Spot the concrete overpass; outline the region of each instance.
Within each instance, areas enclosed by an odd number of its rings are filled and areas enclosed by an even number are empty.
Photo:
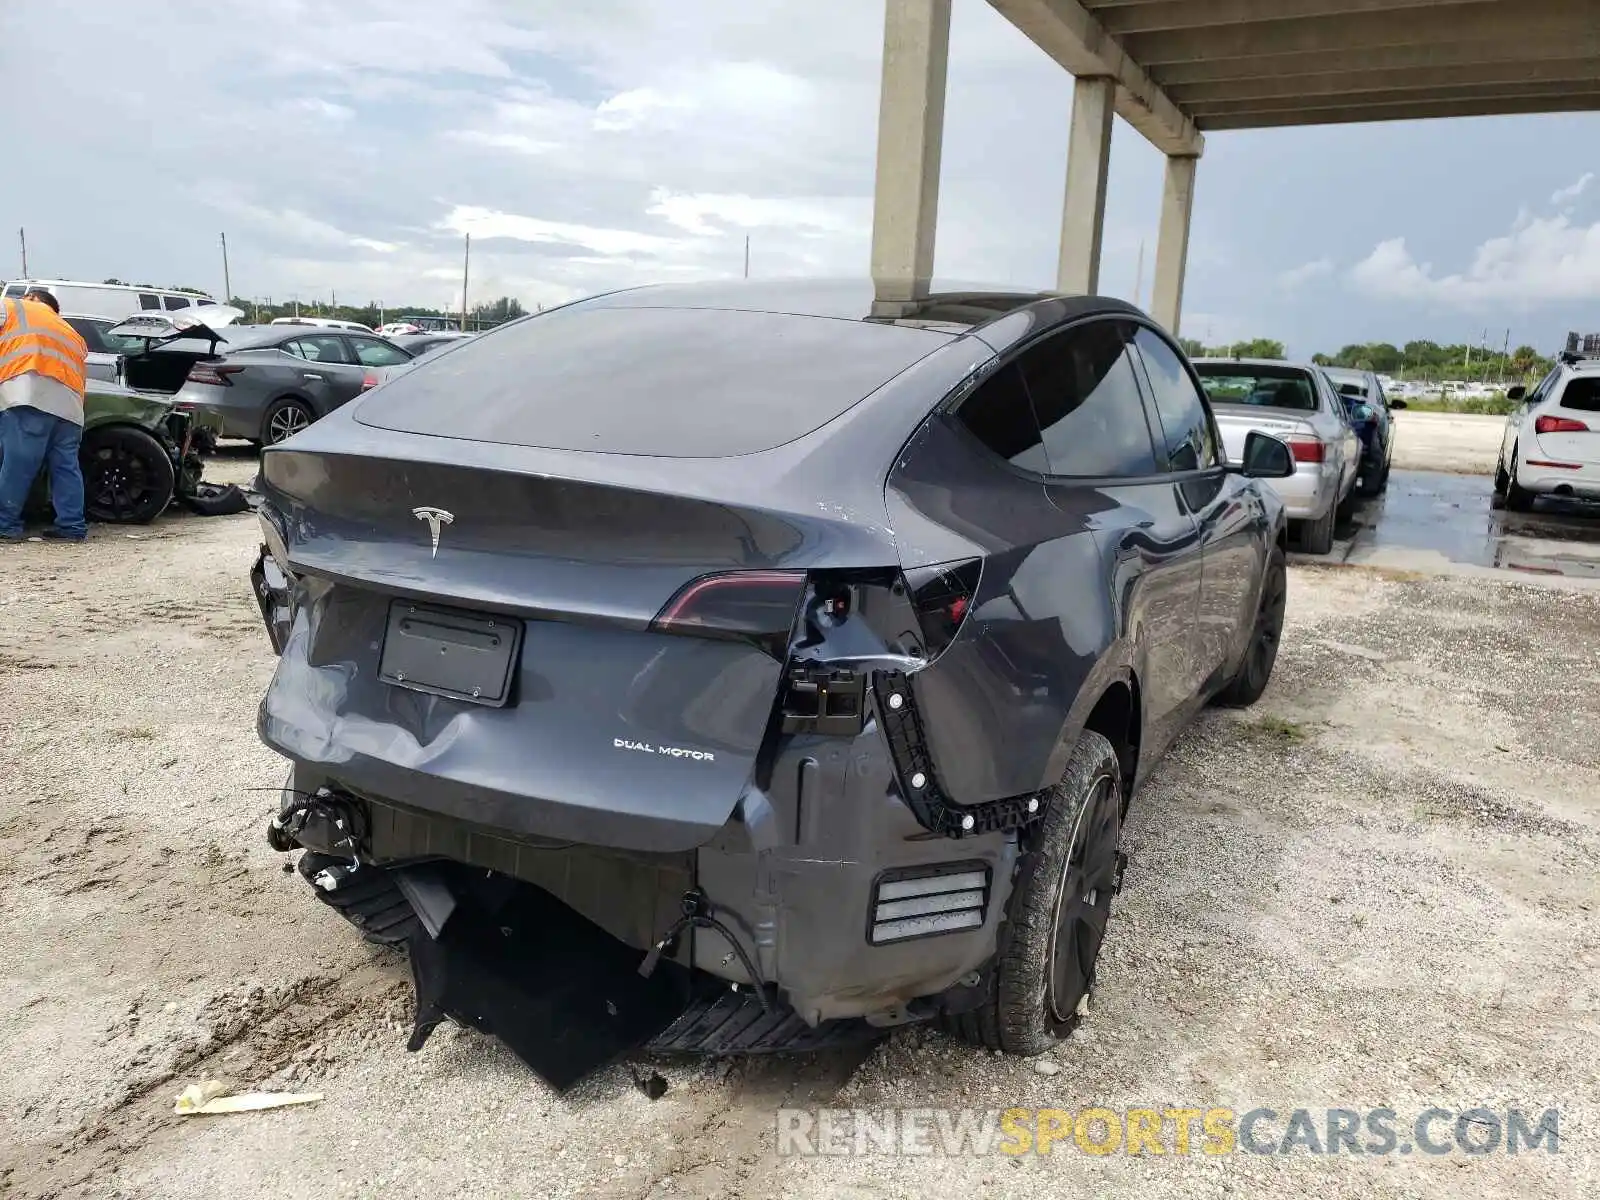
[[[1075,78],[1057,281],[1062,292],[1097,291],[1113,116],[1118,114],[1167,156],[1151,313],[1175,334],[1179,327],[1194,184],[1206,132],[1264,127],[1600,109],[1600,0],[989,0],[990,4]],[[891,303],[925,293],[933,266],[951,0],[887,0],[872,258],[880,299]]]

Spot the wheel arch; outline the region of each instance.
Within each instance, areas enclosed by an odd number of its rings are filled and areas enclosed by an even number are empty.
[[[1090,728],[1106,737],[1116,750],[1122,767],[1125,804],[1142,775],[1145,724],[1141,683],[1136,667],[1131,661],[1118,655],[1112,655],[1103,659],[1090,674],[1069,712],[1050,762],[1047,786],[1061,775],[1083,731]]]

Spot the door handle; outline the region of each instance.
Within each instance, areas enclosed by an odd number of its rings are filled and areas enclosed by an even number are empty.
[[[1146,519],[1138,522],[1134,525],[1134,528],[1145,530],[1153,528],[1156,523],[1154,519]]]
[[[326,378],[320,374],[308,372],[303,374],[303,379],[310,380],[322,381]]]

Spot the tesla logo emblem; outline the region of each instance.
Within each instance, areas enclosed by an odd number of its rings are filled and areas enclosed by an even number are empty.
[[[446,510],[433,507],[418,507],[413,510],[413,516],[427,523],[431,538],[432,556],[436,557],[440,539],[441,526],[453,523],[453,514]]]

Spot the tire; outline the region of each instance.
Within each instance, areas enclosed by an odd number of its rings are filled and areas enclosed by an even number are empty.
[[[1374,498],[1383,492],[1387,483],[1387,465],[1380,466],[1370,473],[1364,463],[1357,485],[1352,491],[1353,495],[1357,494],[1365,498]]]
[[[1121,883],[1122,857],[1116,848],[1121,834],[1122,774],[1116,751],[1104,736],[1086,729],[1077,742],[1060,783],[1046,793],[1046,815],[1019,862],[987,1000],[980,1008],[943,1018],[947,1029],[973,1044],[1026,1056],[1041,1054],[1078,1025],[1080,1003],[1090,992],[1113,896]]]
[[[1491,496],[1491,510],[1503,510],[1506,506],[1506,494],[1509,482],[1509,478],[1505,469],[1503,455],[1497,462],[1495,470]]]
[[[1256,703],[1269,683],[1280,643],[1286,603],[1286,566],[1284,551],[1275,544],[1267,560],[1257,612],[1243,660],[1236,675],[1216,696],[1215,703],[1230,707],[1244,707]]]
[[[1338,504],[1331,504],[1321,518],[1300,522],[1300,534],[1301,548],[1308,554],[1328,554],[1332,549]]]
[[[1517,484],[1516,464],[1520,448],[1514,446],[1511,464],[1509,468],[1505,497],[1505,509],[1516,512],[1529,512],[1533,507],[1536,494],[1521,487]]]
[[[196,484],[193,493],[179,497],[180,501],[191,511],[201,516],[219,516],[234,515],[248,511],[250,507],[246,494],[236,485],[224,485],[200,482]]]
[[[420,925],[411,905],[385,868],[366,866],[334,891],[325,891],[311,882],[322,869],[349,861],[310,851],[301,854],[298,871],[320,898],[358,929],[365,940],[376,945],[393,946],[403,944]]]
[[[263,415],[261,431],[261,446],[275,445],[303,429],[316,420],[316,414],[306,401],[293,397],[283,397],[269,405]]]
[[[130,426],[113,426],[93,430],[85,435],[79,457],[84,480],[86,514],[90,519],[104,523],[141,524],[150,522],[167,508],[173,497],[176,473],[166,448],[150,434]]]

